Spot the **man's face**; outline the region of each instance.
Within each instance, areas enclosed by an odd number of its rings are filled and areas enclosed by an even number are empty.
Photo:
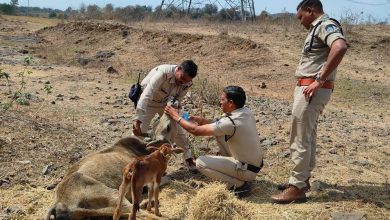
[[[303,26],[307,29],[309,29],[311,24],[315,19],[312,9],[308,8],[306,9],[300,8],[297,12],[297,18]]]
[[[233,100],[229,100],[226,96],[226,93],[222,92],[220,96],[220,105],[221,107],[223,112],[225,113],[230,112],[232,101]]]
[[[175,75],[176,83],[180,85],[186,84],[192,81],[192,77],[191,77],[183,71],[183,69],[179,67],[177,67],[175,73]]]

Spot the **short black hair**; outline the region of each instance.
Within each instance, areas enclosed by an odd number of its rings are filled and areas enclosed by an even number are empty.
[[[310,7],[313,8],[315,8],[321,11],[323,11],[323,6],[320,0],[302,0],[298,5],[296,10],[298,11],[301,7],[304,11],[305,10]]]
[[[223,92],[225,93],[228,100],[232,100],[234,104],[235,104],[237,108],[242,108],[245,104],[246,100],[246,96],[245,92],[241,87],[237,86],[228,86],[224,88]]]
[[[185,73],[188,74],[191,78],[195,78],[196,77],[198,68],[196,64],[191,60],[187,60],[183,61],[180,65],[180,69],[181,67]]]

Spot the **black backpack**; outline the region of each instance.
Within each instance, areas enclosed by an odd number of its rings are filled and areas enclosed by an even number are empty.
[[[128,96],[130,100],[134,103],[134,107],[135,109],[142,93],[142,88],[140,84],[140,74],[142,73],[139,73],[138,79],[136,84],[133,84],[130,89]]]

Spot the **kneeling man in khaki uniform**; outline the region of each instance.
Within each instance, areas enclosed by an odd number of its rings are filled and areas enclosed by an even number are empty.
[[[251,185],[247,182],[254,180],[257,174],[261,170],[263,156],[258,133],[256,127],[256,122],[252,112],[249,108],[244,107],[246,96],[244,91],[241,87],[235,86],[228,86],[223,91],[220,97],[220,104],[224,113],[223,117],[214,121],[196,116],[190,116],[188,122],[178,115],[177,110],[169,106],[165,107],[165,112],[182,127],[190,133],[197,136],[215,136],[220,149],[221,156],[215,156],[211,155],[201,156],[196,160],[196,168],[203,174],[211,178],[219,180],[227,184],[228,189],[232,191],[239,197],[243,197],[249,195]],[[189,122],[192,121],[197,123]]]

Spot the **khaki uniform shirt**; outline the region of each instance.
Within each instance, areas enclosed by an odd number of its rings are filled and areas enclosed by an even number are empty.
[[[243,107],[235,110],[231,113],[230,117],[234,122],[236,126],[236,130],[234,134],[227,142],[228,147],[232,157],[241,162],[248,163],[258,167],[260,166],[263,156],[262,150],[260,146],[260,139],[256,127],[256,121],[253,114],[249,108]],[[234,131],[234,126],[230,119],[226,117],[222,117],[222,118],[212,124],[213,128],[213,132],[215,136],[222,136],[227,135],[231,136]]]
[[[305,41],[303,50],[302,51],[302,56],[295,74],[296,78],[309,77],[315,77],[320,74],[323,68],[326,64],[330,49],[333,42],[338,39],[345,39],[338,24],[331,20],[330,21],[328,15],[324,14],[313,21],[307,37]],[[308,51],[312,37],[312,35],[314,28],[321,20],[322,22],[315,30],[313,42],[312,46],[311,51]],[[334,81],[336,73],[336,69],[328,76],[327,80]]]
[[[192,85],[192,82],[182,85],[176,84],[175,75],[175,69],[178,65],[169,65],[165,64],[156,67],[150,71],[146,77],[142,80],[141,85],[143,91],[136,108],[136,115],[135,119],[142,122],[143,116],[148,109],[149,108],[164,108],[166,105],[169,97],[175,97],[179,102],[182,101],[188,90]]]

